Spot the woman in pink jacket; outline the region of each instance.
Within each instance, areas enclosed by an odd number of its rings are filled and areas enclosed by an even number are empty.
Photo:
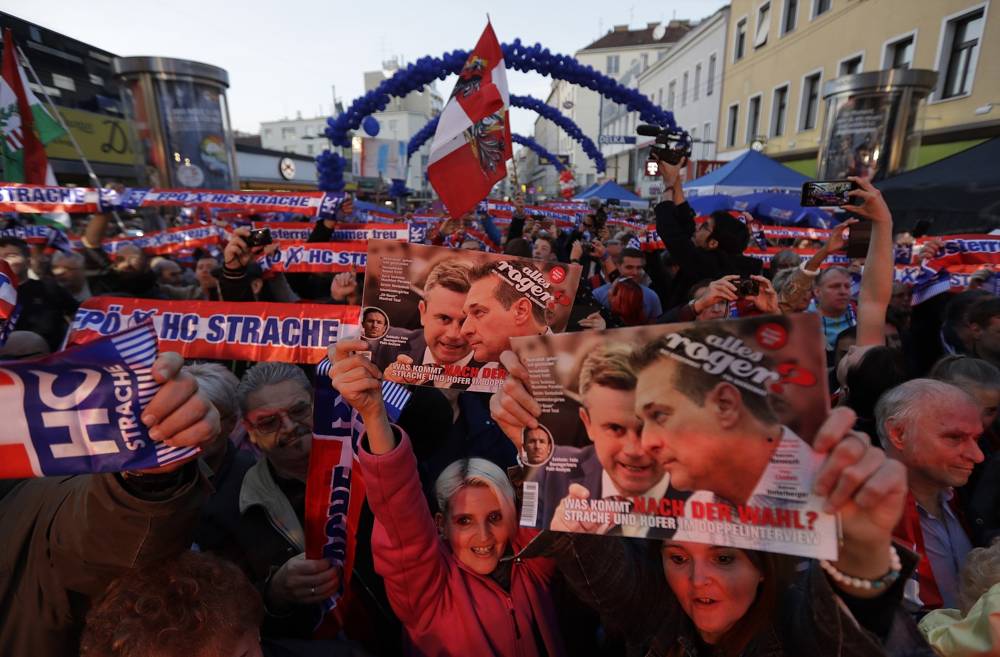
[[[331,376],[335,388],[363,416],[370,451],[358,454],[370,504],[376,519],[372,540],[376,571],[383,576],[389,600],[406,629],[414,654],[428,656],[538,656],[561,657],[565,654],[548,589],[555,564],[547,559],[522,560],[513,557],[536,533],[518,527],[513,490],[503,471],[489,461],[473,458],[453,462],[440,476],[435,486],[440,513],[433,519],[423,500],[416,461],[406,433],[389,425],[380,391],[381,372],[367,359],[353,354],[368,348],[363,340],[344,340],[336,345]]]

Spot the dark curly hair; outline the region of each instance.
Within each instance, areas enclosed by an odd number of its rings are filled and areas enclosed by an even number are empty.
[[[88,612],[81,642],[81,657],[212,657],[226,653],[227,648],[247,632],[257,632],[263,617],[263,604],[259,594],[239,568],[230,562],[202,553],[186,552],[175,558],[161,561],[123,575],[113,582]]]

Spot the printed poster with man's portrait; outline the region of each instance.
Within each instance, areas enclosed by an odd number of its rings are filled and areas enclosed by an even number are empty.
[[[510,349],[510,339],[517,336],[536,336],[561,332],[568,323],[581,273],[580,266],[474,251],[373,239],[369,243],[361,316],[362,336],[369,343],[371,360],[380,368],[386,379],[402,383],[483,392],[497,392],[506,378],[507,372],[500,362],[500,353]]]
[[[521,525],[535,528],[664,540],[688,541],[816,558],[836,559],[839,527],[837,517],[822,512],[823,501],[810,492],[823,457],[810,447],[828,411],[824,343],[816,314],[799,314],[627,328],[516,338],[510,343],[530,376],[530,392],[541,408],[538,427],[523,430],[520,457],[525,471]]]

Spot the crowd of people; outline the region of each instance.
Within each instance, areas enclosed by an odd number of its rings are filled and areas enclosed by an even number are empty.
[[[868,179],[858,179],[852,215],[805,261],[791,248],[764,262],[747,254],[752,216],[724,210],[699,219],[684,196],[679,166],[659,162],[666,192],[651,211],[664,249],[642,249],[627,229],[612,235],[603,207],[567,230],[527,213],[521,199],[503,230],[486,215],[450,219],[430,231],[427,243],[482,250],[485,236],[506,254],[582,266],[568,331],[814,312],[820,319],[833,411],[817,419],[815,492],[840,519],[840,554],[833,563],[700,542],[649,539],[629,530],[613,536],[530,529],[518,521],[525,471],[566,451],[537,420],[541,410],[524,366],[511,351],[495,354],[481,324],[504,327],[501,311],[485,319],[471,302],[478,274],[444,261],[419,286],[422,342],[405,357],[411,363],[501,362],[510,374],[498,393],[415,385],[398,421],[390,422],[381,388],[390,371],[370,342],[393,331],[383,311],[365,311],[358,336],[329,346],[332,385],[361,416],[365,429],[355,462],[366,484],[351,572],[305,553],[306,482],[313,439],[315,368],[279,362],[189,362],[165,352],[154,367],[162,386],[142,417],[156,441],[201,448],[199,459],[147,471],[0,481],[0,655],[210,657],[374,655],[621,656],[934,655],[957,657],[1000,654],[1000,299],[988,290],[989,271],[970,290],[946,292],[914,304],[909,286],[894,282],[894,244],[910,238],[894,231],[890,209]],[[28,359],[59,351],[78,305],[94,295],[156,299],[361,305],[366,271],[318,274],[264,272],[256,261],[279,245],[250,246],[248,227],[235,228],[220,254],[201,253],[185,264],[126,245],[109,255],[101,246],[114,230],[107,214],[88,218],[79,251],[50,254],[11,237],[0,238],[0,253],[18,280],[19,318],[0,354],[0,360]],[[675,393],[649,383],[663,350],[613,348],[589,353],[580,381],[581,413],[598,482],[617,495],[663,495],[668,471],[676,482],[712,475],[713,461],[679,475],[677,436],[694,431],[680,401],[672,410],[657,410],[657,401]],[[848,269],[825,262],[844,248],[849,227],[860,219],[873,225],[866,259]],[[743,458],[728,434],[705,435],[720,460]],[[309,242],[328,242],[341,218],[317,219]],[[932,240],[914,259],[932,258],[940,244]],[[527,324],[539,335],[550,329],[537,317]],[[333,611],[326,601],[344,591]]]

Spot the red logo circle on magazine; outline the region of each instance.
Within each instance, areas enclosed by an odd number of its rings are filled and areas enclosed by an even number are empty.
[[[554,283],[558,284],[563,282],[566,278],[566,271],[560,266],[555,266],[549,273],[550,280]]]
[[[776,323],[767,323],[758,328],[756,332],[756,340],[762,347],[773,350],[780,349],[786,345],[788,338],[788,332],[784,327]]]

